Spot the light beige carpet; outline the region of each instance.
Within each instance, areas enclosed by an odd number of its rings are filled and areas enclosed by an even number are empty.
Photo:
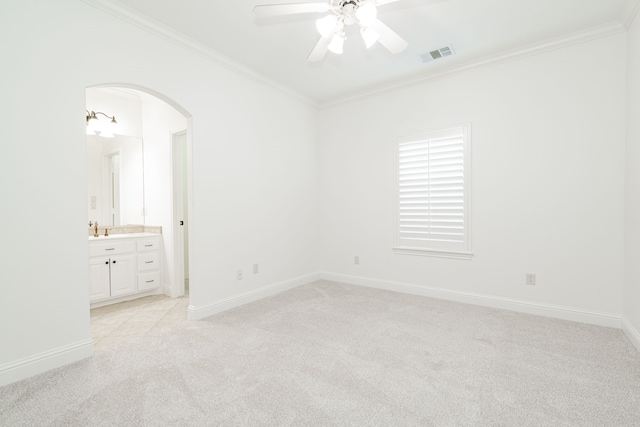
[[[587,325],[330,282],[317,282],[196,322],[186,322],[162,328],[138,340],[98,352],[90,359],[0,389],[0,426],[420,426],[640,426],[640,354],[619,330]]]

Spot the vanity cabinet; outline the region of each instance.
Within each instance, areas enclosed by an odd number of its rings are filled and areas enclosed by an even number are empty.
[[[132,294],[136,292],[135,281],[135,255],[129,254],[123,255],[115,255],[112,257],[99,257],[90,259],[90,301],[94,301],[111,297],[117,297]]]
[[[141,239],[136,242],[138,255],[137,270],[138,274],[137,279],[137,286],[139,292],[157,288],[160,286],[160,258],[160,250],[161,240],[159,239]]]
[[[124,297],[147,292],[159,288],[161,284],[160,254],[161,244],[161,236],[157,235],[132,237],[123,235],[121,236],[110,236],[101,240],[97,238],[89,241],[89,280],[90,302],[119,302]]]

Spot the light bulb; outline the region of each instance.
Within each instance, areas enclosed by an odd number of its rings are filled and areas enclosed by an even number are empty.
[[[337,34],[336,33],[328,46],[328,50],[336,54],[342,54],[343,52],[344,37],[341,35]]]
[[[316,21],[316,26],[321,36],[325,38],[329,37],[335,29],[337,22],[337,16],[333,15],[328,15],[322,18],[321,18]]]
[[[99,123],[99,121],[96,117],[92,117],[94,118],[91,118],[87,121],[86,130],[87,135],[94,135],[99,131],[98,127]]]
[[[356,17],[361,26],[365,27],[370,25],[376,20],[377,14],[377,8],[372,2],[368,2],[360,6],[359,6],[356,12]]]
[[[114,133],[118,131],[118,125],[116,121],[114,115],[108,122],[103,120],[100,136],[107,138],[112,138],[114,137]]]
[[[368,28],[364,28],[361,30],[361,34],[364,41],[367,49],[371,47],[377,41],[380,36],[380,34],[376,32],[376,31],[369,27]]]

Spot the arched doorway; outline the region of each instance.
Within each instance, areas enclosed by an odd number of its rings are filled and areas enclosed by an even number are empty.
[[[163,95],[143,87],[125,84],[110,84],[86,88],[86,104],[87,116],[88,222],[99,222],[97,238],[89,237],[89,254],[92,319],[92,336],[96,342],[120,334],[143,333],[164,317],[161,311],[170,308],[165,314],[179,310],[187,319],[188,293],[189,239],[185,233],[193,232],[193,225],[189,219],[192,196],[191,175],[191,119],[186,110]],[[135,325],[118,325],[125,316],[103,315],[115,312],[118,307],[130,308],[146,304],[148,311]],[[112,132],[101,124],[102,130],[90,125],[94,115],[116,127]],[[113,251],[107,254],[96,253],[95,247]],[[180,300],[180,304],[173,308],[175,300]],[[154,252],[155,241],[161,242]],[[154,301],[165,301],[156,307]],[[104,322],[93,322],[99,318]]]

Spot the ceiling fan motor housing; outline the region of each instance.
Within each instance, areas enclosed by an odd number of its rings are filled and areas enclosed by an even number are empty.
[[[356,21],[356,15],[355,15],[359,5],[355,0],[345,0],[340,2],[341,13],[343,17],[343,21],[345,25],[353,25]]]

